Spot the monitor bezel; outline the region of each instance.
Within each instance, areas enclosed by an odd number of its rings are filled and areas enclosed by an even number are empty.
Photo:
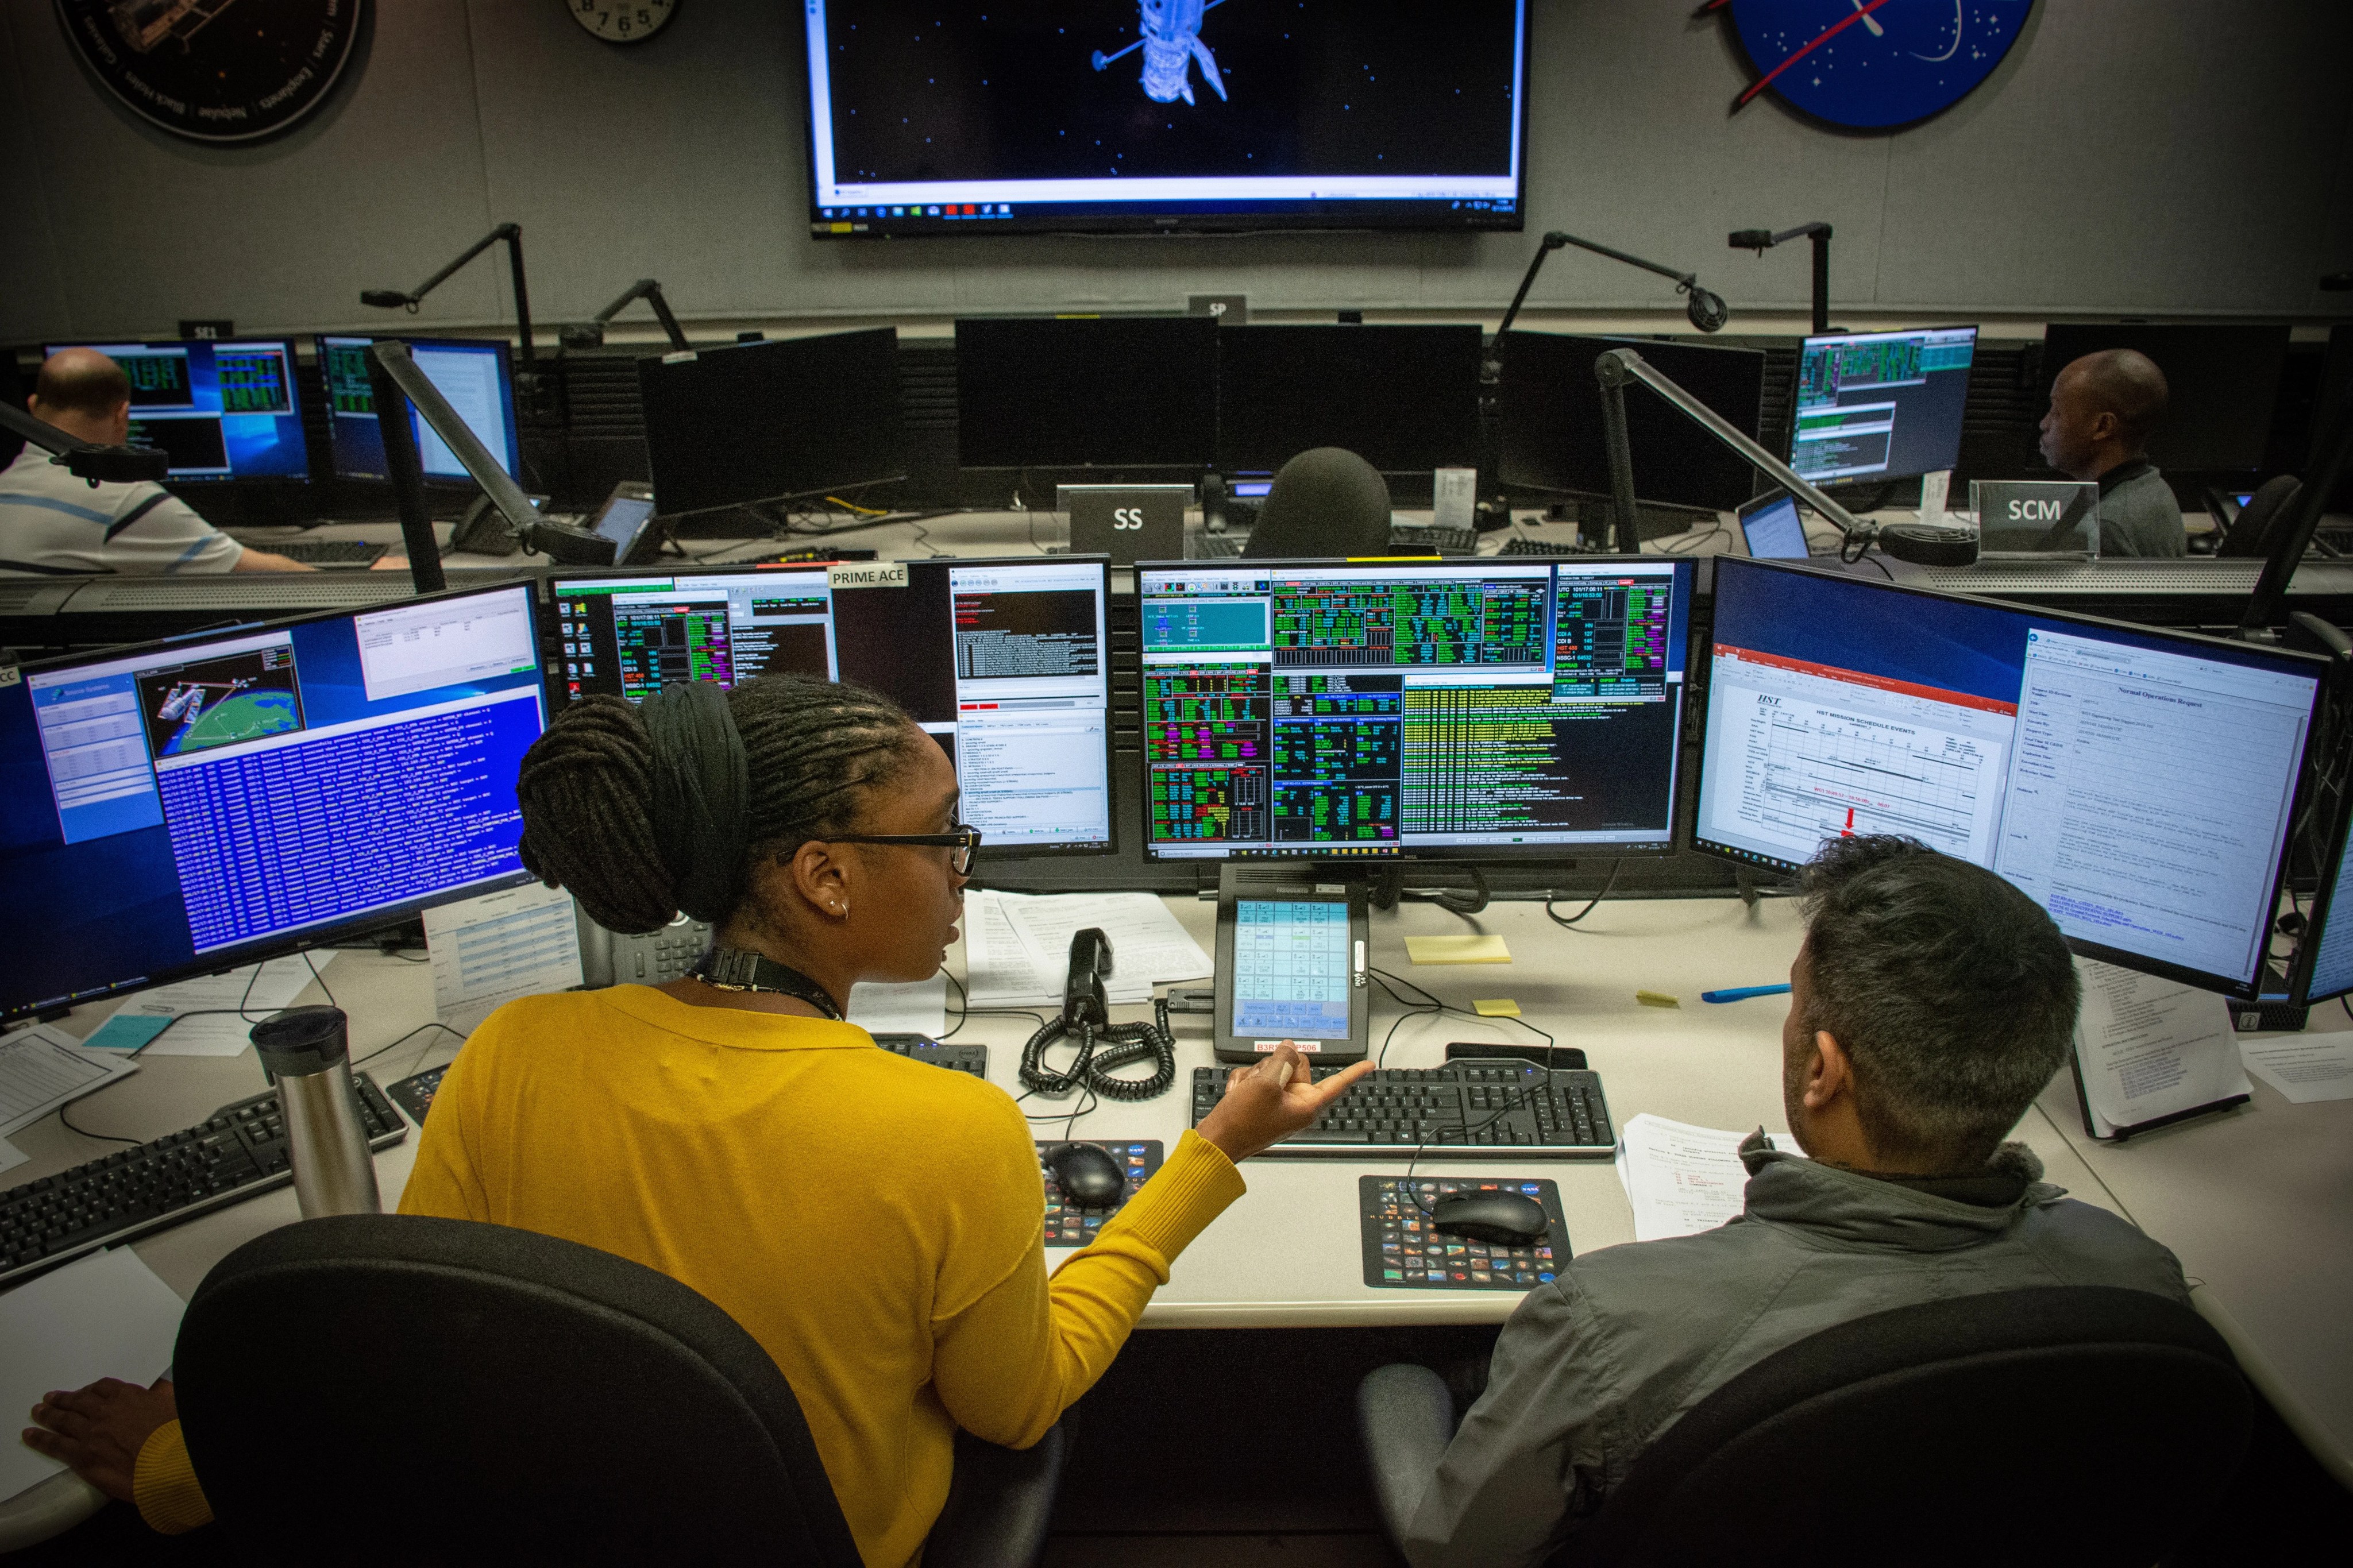
[[[188,961],[108,988],[10,1007],[0,1002],[0,1025],[59,1014],[66,1008],[120,999],[160,985],[303,952],[339,938],[397,926],[435,907],[536,882],[532,872],[521,868],[469,885],[464,891],[406,900],[341,920],[203,952]],[[535,583],[527,577],[384,602],[287,616],[195,637],[164,637],[131,645],[118,645],[26,664],[19,674],[26,677],[95,663],[114,663],[158,652],[194,655],[209,641],[250,638],[254,634],[377,613],[388,609],[521,590],[531,623],[533,643],[544,677],[544,619]],[[533,690],[539,701],[543,732],[554,715],[543,680]]]
[[[514,346],[504,338],[458,338],[353,331],[322,331],[311,333],[313,358],[319,368],[327,426],[326,478],[333,483],[391,487],[390,477],[345,474],[335,464],[333,421],[338,417],[324,383],[324,346],[328,339],[400,342],[411,349],[496,349],[514,461],[508,477],[522,486],[523,424],[515,384]],[[479,494],[480,487],[470,475],[461,471],[455,475],[422,471],[423,483],[429,488]]]
[[[300,381],[300,340],[291,334],[238,333],[218,338],[118,338],[111,341],[43,342],[43,359],[65,348],[83,347],[102,351],[107,347],[137,345],[144,349],[184,348],[200,345],[209,349],[243,344],[275,344],[285,349],[290,374],[290,414],[269,417],[291,417],[303,448],[303,470],[297,474],[241,476],[237,474],[174,476],[168,473],[161,482],[167,489],[181,486],[225,489],[231,486],[245,487],[256,496],[267,491],[283,494],[287,487],[307,486],[318,481],[321,457],[311,447]]]
[[[1543,565],[1556,574],[1563,565],[1577,568],[1634,565],[1669,568],[1685,594],[1683,677],[1680,686],[1668,813],[1662,842],[1622,843],[1599,841],[1523,845],[1310,845],[1301,851],[1272,847],[1207,854],[1166,854],[1149,830],[1150,768],[1140,623],[1137,654],[1139,679],[1134,736],[1145,782],[1136,803],[1138,841],[1146,862],[1162,866],[1314,865],[1353,875],[1419,862],[1571,865],[1582,860],[1667,859],[1679,853],[1684,835],[1682,801],[1687,793],[1683,742],[1692,710],[1698,556],[1654,554],[1596,554],[1560,558],[1486,556],[1300,557],[1142,561],[1134,567],[1139,617],[1144,605],[1145,575],[1154,571],[1255,567],[1392,567],[1450,572],[1491,569],[1499,564]]]
[[[1950,323],[1946,325],[1808,333],[1801,339],[1796,370],[1793,373],[1790,407],[1789,449],[1781,456],[1794,472],[1799,411],[1796,401],[1796,378],[1802,375],[1804,360],[1813,342],[1865,337],[1893,337],[1967,331],[1972,334],[1972,357],[1968,372],[1965,374],[1961,422],[1955,435],[1955,468],[1958,468],[1961,457],[1961,442],[1967,435],[1968,391],[1966,374],[1974,373],[1984,335],[1983,323]],[[1947,469],[1923,469],[1916,472],[1890,471],[1820,480],[1808,479],[1820,489],[1862,488],[1896,484]]]
[[[1966,594],[1862,576],[1829,563],[1728,556],[1717,557],[1712,602],[1720,602],[1725,570],[1802,573],[1851,584],[1862,589],[1978,605],[2006,613],[2079,626],[2259,656],[2308,668],[2315,679],[2314,695],[2286,819],[2291,826],[2281,846],[2267,895],[2265,930],[2291,870],[2293,824],[2305,814],[2313,784],[2312,747],[2328,703],[2328,661],[2320,656],[2285,648],[2263,647],[2203,634],[2143,625],[2073,611],[2053,610],[1988,595]],[[1695,851],[1753,870],[1797,877],[1804,865],[1704,838],[1701,807],[1705,799],[1715,686],[1715,619],[1711,613],[1707,647],[1707,695],[1699,711],[1698,757],[1694,769],[1690,846]],[[2075,954],[2242,1000],[2257,1000],[2267,967],[2260,953],[2254,974],[2243,981],[2164,962],[2077,937],[2063,937]]]
[[[945,555],[907,560],[909,569],[1096,564],[1101,574],[1103,616],[1103,667],[1105,679],[1103,744],[1107,805],[1106,840],[1010,847],[984,838],[975,864],[985,865],[1047,858],[1110,856],[1118,853],[1121,837],[1116,750],[1119,729],[1113,646],[1113,588],[1108,554],[1071,552],[1050,555],[1018,554],[982,556]],[[806,572],[833,563],[819,562],[724,564],[713,563],[665,571],[659,563],[634,568],[618,567],[547,574],[545,584],[550,604],[570,584],[616,579],[684,578],[742,575],[757,572]],[[550,657],[544,649],[561,640],[554,631],[557,617],[550,614],[542,626],[543,665],[551,714],[571,705],[560,678],[561,651]],[[840,563],[859,567],[867,563]]]

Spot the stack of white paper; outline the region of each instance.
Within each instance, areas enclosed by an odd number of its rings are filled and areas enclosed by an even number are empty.
[[[2093,1132],[2098,1136],[2252,1092],[2225,1002],[2220,995],[2098,962],[2080,958],[2076,963],[2084,988],[2074,1042]]]
[[[465,1034],[498,1006],[518,997],[570,989],[584,983],[575,900],[568,892],[534,883],[428,909],[423,915],[438,1019]]]
[[[860,983],[853,985],[849,999],[848,1020],[875,1034],[916,1034],[935,1038],[945,1030],[945,976],[942,973],[923,981],[904,984]]]
[[[1623,1121],[1617,1170],[1634,1213],[1636,1240],[1644,1241],[1697,1234],[1723,1225],[1742,1213],[1747,1173],[1737,1151],[1749,1133],[1686,1125],[1645,1113]],[[1768,1134],[1775,1149],[1797,1153],[1796,1142],[1786,1133]]]
[[[0,1297],[0,1405],[15,1413],[21,1427],[26,1413],[51,1389],[78,1389],[108,1375],[145,1384],[160,1375],[171,1363],[184,1305],[129,1247],[119,1247],[87,1257]],[[0,1447],[0,1499],[10,1498],[66,1468],[22,1445],[12,1431]]]
[[[1111,942],[1114,967],[1106,991],[1114,1004],[1147,1001],[1156,984],[1207,976],[1212,972],[1210,959],[1155,894],[1116,893],[1030,896],[982,891],[966,893],[964,926],[969,999],[974,1005],[1058,1002],[1067,975],[1070,942],[1076,931],[1101,928]]]
[[[138,1062],[127,1057],[91,1049],[53,1026],[37,1025],[0,1038],[0,1135],[14,1132],[38,1121],[81,1096],[96,1091],[138,1070]]]

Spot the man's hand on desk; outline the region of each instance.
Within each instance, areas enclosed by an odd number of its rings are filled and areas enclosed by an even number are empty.
[[[368,569],[374,571],[408,570],[408,558],[404,554],[388,553],[371,563]]]
[[[1285,1041],[1265,1060],[1251,1067],[1236,1068],[1229,1077],[1225,1095],[1196,1129],[1202,1138],[1219,1146],[1236,1164],[1310,1124],[1331,1102],[1373,1068],[1371,1061],[1361,1061],[1319,1083],[1313,1082],[1306,1060],[1291,1042]]]
[[[139,1452],[158,1427],[176,1418],[176,1400],[172,1382],[161,1378],[151,1389],[108,1377],[77,1392],[51,1392],[30,1413],[37,1426],[25,1430],[22,1440],[36,1451],[65,1464],[109,1496],[126,1502],[133,1500],[133,1479]]]

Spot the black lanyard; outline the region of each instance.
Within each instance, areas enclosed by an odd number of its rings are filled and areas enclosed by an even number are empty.
[[[816,1007],[828,1019],[840,1022],[844,1016],[819,984],[799,971],[753,951],[714,948],[705,953],[690,975],[712,987],[733,992],[771,993],[794,996]]]

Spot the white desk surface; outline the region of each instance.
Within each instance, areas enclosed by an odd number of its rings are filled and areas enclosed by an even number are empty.
[[[1780,1127],[1778,1043],[1785,997],[1705,1005],[1700,990],[1782,981],[1799,943],[1799,916],[1791,900],[1767,900],[1753,909],[1731,898],[1606,902],[1573,931],[1552,926],[1535,903],[1502,903],[1468,921],[1421,903],[1374,917],[1373,963],[1466,1008],[1474,998],[1509,997],[1562,1044],[1585,1049],[1620,1120],[1643,1111],[1716,1128]],[[2043,1159],[2048,1178],[2084,1200],[2128,1215],[2175,1249],[2267,1394],[2335,1474],[2353,1477],[2353,1344],[2342,1331],[2342,1304],[2352,1293],[2353,1102],[2290,1107],[2259,1084],[2252,1109],[2110,1148],[2084,1138],[2063,1075],[2015,1133]],[[1363,1284],[1355,1193],[1359,1173],[1403,1172],[1403,1160],[1258,1160],[1244,1167],[1250,1191],[1179,1258],[1143,1320],[1150,1327],[1325,1326],[1501,1321],[1518,1301],[1515,1293],[1375,1289]],[[234,1058],[143,1057],[142,1071],[71,1108],[81,1126],[141,1139],[174,1131],[264,1087],[251,1051]],[[1579,1254],[1633,1240],[1630,1210],[1609,1161],[1527,1158],[1505,1162],[1424,1161],[1416,1173],[1547,1177],[1557,1182],[1572,1247]],[[325,978],[353,1021],[356,1059],[430,1019],[430,981],[424,964],[356,951],[337,955]],[[137,1244],[141,1256],[184,1297],[235,1246],[298,1216],[290,1188],[196,1219]],[[1186,1126],[1191,1068],[1211,1062],[1205,1015],[1177,1015],[1178,1087],[1155,1101],[1103,1104],[1077,1121],[1078,1136],[1176,1141]],[[1410,1017],[1397,1029],[1388,1066],[1434,1066],[1450,1039],[1534,1040],[1504,1020]],[[1412,967],[1402,937],[1469,929],[1503,934],[1514,954],[1510,965]],[[14,1136],[30,1160],[6,1174],[13,1185],[117,1148],[76,1135],[52,1117]],[[1011,1091],[1028,1019],[979,1015],[955,1037],[989,1045],[989,1079]],[[455,1039],[433,1030],[364,1063],[383,1085],[451,1058]],[[376,1158],[386,1208],[396,1205],[415,1156],[416,1134]],[[1213,934],[1214,904],[1173,897],[1168,905],[1207,948]],[[1399,1010],[1377,999],[1372,1022],[1376,1047]],[[80,1008],[64,1026],[86,1034],[110,1009]],[[1676,1009],[1638,1005],[1637,988],[1679,996]],[[1054,1120],[1037,1124],[1044,1139],[1063,1135]]]

